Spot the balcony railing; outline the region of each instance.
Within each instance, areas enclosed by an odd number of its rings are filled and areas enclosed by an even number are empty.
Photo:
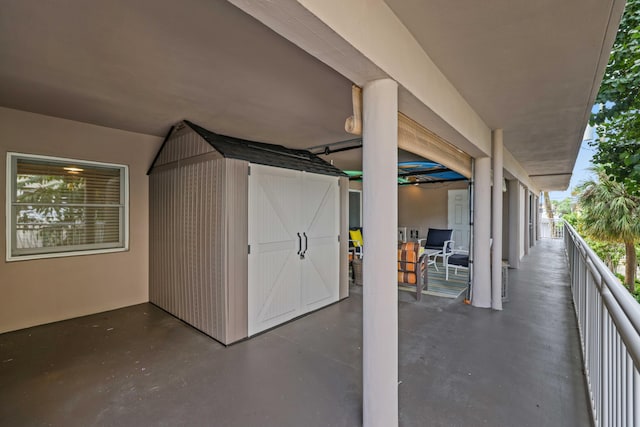
[[[562,239],[564,236],[564,229],[563,225],[564,221],[561,219],[550,219],[543,216],[540,220],[540,238],[547,239]]]
[[[578,322],[586,377],[588,384],[593,418],[596,426],[640,426],[640,306],[627,290],[570,225],[565,224],[565,241],[569,265],[574,306]]]

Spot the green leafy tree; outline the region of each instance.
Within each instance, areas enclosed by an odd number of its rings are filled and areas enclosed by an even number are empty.
[[[560,218],[564,218],[565,215],[569,214],[573,211],[571,198],[566,198],[559,201],[554,199],[552,202],[554,213],[560,217]]]
[[[580,228],[579,227],[579,217],[577,213],[578,212],[572,212],[562,215],[562,219],[576,229]]]
[[[623,244],[612,242],[605,242],[589,238],[585,238],[587,243],[611,271],[615,274],[617,273],[617,268],[622,258],[625,254],[625,248]],[[624,282],[624,275],[622,280]]]
[[[605,73],[596,101],[600,106],[600,110],[592,115],[591,124],[596,126],[600,139],[591,143],[596,149],[593,162],[604,167],[605,171],[616,180],[625,184],[628,191],[634,193],[640,193],[640,130],[640,0],[628,0],[616,37]]]
[[[556,201],[556,208],[559,212],[562,219],[576,229],[580,235],[584,236],[586,242],[592,248],[596,254],[606,265],[611,271],[615,273],[623,255],[624,257],[624,247],[622,244],[615,242],[602,241],[591,238],[589,238],[584,230],[582,216],[577,208],[576,203],[573,203],[571,198],[567,198],[560,201]],[[636,253],[638,253],[638,248],[636,245]],[[573,194],[578,196],[579,194]]]
[[[549,192],[545,191],[544,193],[543,191],[543,197],[547,218],[552,221],[554,217],[552,203],[550,197]]]
[[[607,120],[617,117],[622,113],[640,110],[640,0],[627,0],[625,10],[620,23],[596,101],[601,107],[599,111],[592,115],[591,122],[595,125],[602,124]]]
[[[596,240],[610,242],[618,242],[624,244],[626,260],[625,277],[625,284],[632,294],[635,290],[635,277],[637,260],[635,248],[635,242],[640,240],[640,197],[628,193],[623,184],[615,181],[608,176],[604,170],[597,169],[597,180],[589,180],[580,186],[579,202],[581,210],[580,220],[583,232],[589,237]]]
[[[602,166],[607,174],[625,185],[628,192],[635,193],[640,193],[640,111],[631,111],[622,113],[598,126],[597,131],[600,136],[600,140],[589,143],[596,148],[592,163]]]

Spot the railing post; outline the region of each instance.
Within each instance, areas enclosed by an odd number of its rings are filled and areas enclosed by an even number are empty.
[[[616,382],[616,425],[621,427],[622,423],[622,401],[623,403],[622,395],[623,383],[621,377],[621,348],[620,337],[616,330],[616,341],[614,349],[615,353],[615,373],[614,378]]]
[[[634,426],[640,425],[640,374],[636,368],[633,371],[633,422],[630,424]]]
[[[625,353],[625,378],[626,387],[625,396],[626,416],[626,420],[625,424],[630,426],[633,425],[633,363],[630,357],[626,351]]]
[[[603,300],[602,311],[602,328],[603,340],[601,350],[602,353],[601,358],[601,368],[602,372],[601,383],[601,395],[600,399],[601,409],[601,417],[600,415],[601,425],[606,427],[610,425],[609,422],[608,396],[609,392],[609,365],[608,348],[609,338],[606,308]]]
[[[613,420],[615,411],[613,397],[615,391],[613,385],[613,373],[614,365],[612,356],[613,354],[613,337],[611,324],[612,324],[610,317],[607,321],[607,335],[606,352],[607,368],[606,379],[607,381],[605,385],[606,389],[606,393],[604,396],[606,404],[606,415],[607,413],[606,425],[609,426],[613,425]]]

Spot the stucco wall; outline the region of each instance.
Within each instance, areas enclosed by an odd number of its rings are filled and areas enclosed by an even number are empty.
[[[125,164],[129,165],[130,215],[130,231],[129,250],[125,252],[34,260],[6,262],[6,209],[1,209],[0,247],[0,332],[8,331],[103,311],[148,301],[148,182],[146,171],[161,143],[161,138],[24,112],[0,107],[0,185],[4,207],[6,203],[6,153],[10,151]]]
[[[429,228],[447,228],[448,224],[448,190],[468,188],[468,183],[464,181],[458,182],[414,186],[414,185],[399,186],[398,191],[398,216],[399,226],[415,227],[419,229],[420,235],[425,237]]]

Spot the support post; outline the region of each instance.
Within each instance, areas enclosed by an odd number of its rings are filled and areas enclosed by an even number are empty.
[[[503,178],[503,129],[495,129],[492,134],[492,159],[493,167],[492,228],[492,235],[493,241],[491,254],[492,258],[491,263],[492,267],[491,272],[492,300],[491,307],[495,310],[502,310],[502,228],[503,208],[502,204],[503,200],[502,188]]]
[[[492,296],[491,289],[491,275],[490,270],[491,260],[489,255],[490,249],[491,207],[491,187],[490,183],[491,161],[489,157],[475,159],[474,178],[474,236],[473,240],[474,244],[473,275],[473,288],[472,305],[477,307],[490,308]]]
[[[520,204],[520,184],[518,180],[509,180],[508,185],[509,213],[509,257],[508,261],[511,268],[519,268],[520,262],[520,250],[521,246],[520,233],[519,229],[521,213]]]
[[[538,244],[538,239],[540,239],[540,196],[536,195],[533,199],[535,204],[535,208],[533,212],[533,217],[535,222],[533,226],[533,244],[536,245]]]
[[[363,259],[363,425],[367,427],[376,426],[398,426],[398,336],[397,287],[393,284],[397,283],[397,126],[398,108],[397,83],[389,78],[366,83],[363,89],[363,229],[365,233],[365,253]]]
[[[525,189],[525,194],[524,198],[525,202],[525,221],[524,228],[525,226],[524,241],[524,254],[527,255],[529,254],[529,249],[531,245],[530,240],[531,217],[530,213],[531,205],[531,193],[529,189]]]

